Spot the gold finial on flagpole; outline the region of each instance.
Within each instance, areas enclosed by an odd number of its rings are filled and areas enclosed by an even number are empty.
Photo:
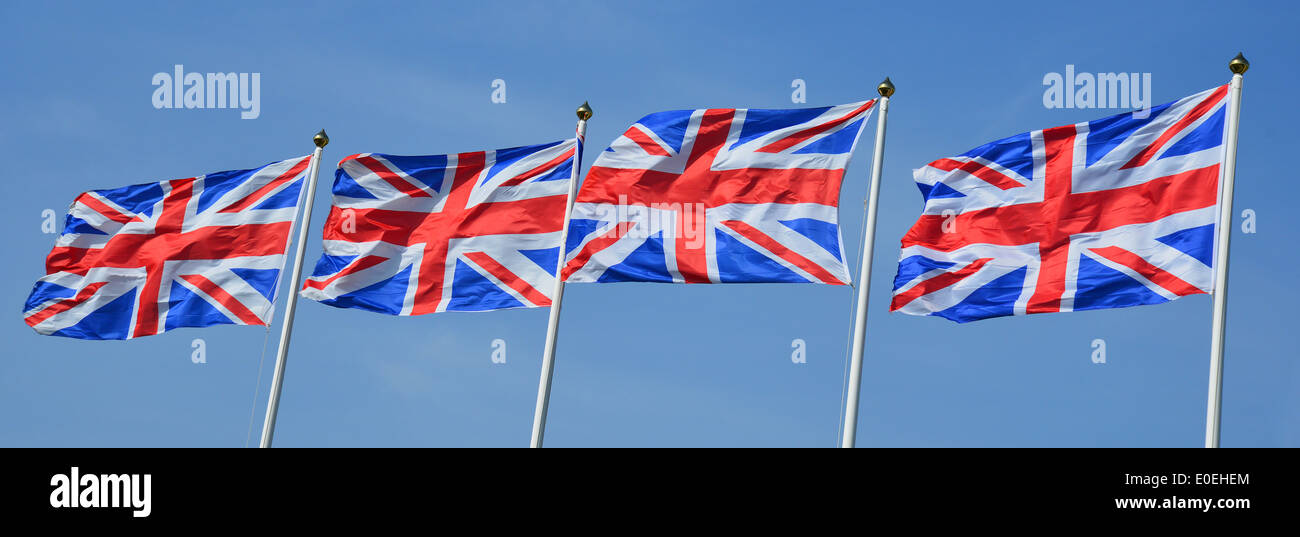
[[[878,85],[877,89],[879,94],[883,97],[891,97],[895,91],[895,87],[889,77],[886,77],[886,79]]]
[[[317,147],[322,148],[328,144],[330,140],[324,129],[321,129],[313,138],[313,142]]]
[[[1232,59],[1229,64],[1229,69],[1235,74],[1242,75],[1249,69],[1250,65],[1249,61],[1239,52],[1237,56]]]
[[[593,116],[593,111],[588,102],[584,101],[584,102],[581,106],[577,108],[576,113],[577,117],[581,120],[585,121],[589,119]]]

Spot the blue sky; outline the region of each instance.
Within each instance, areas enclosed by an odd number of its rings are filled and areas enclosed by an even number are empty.
[[[256,445],[271,374],[276,336],[257,326],[183,329],[133,341],[83,341],[37,335],[21,321],[20,310],[55,237],[41,232],[41,210],[62,211],[82,191],[249,167],[309,153],[316,129],[328,129],[327,166],[352,153],[430,154],[526,145],[568,137],[578,103],[592,102],[588,146],[601,149],[637,118],[654,111],[684,108],[824,106],[868,99],[886,74],[897,84],[886,145],[858,438],[860,446],[1200,446],[1204,432],[1211,299],[1203,294],[1156,306],[985,320],[967,324],[887,313],[900,238],[921,210],[910,169],[1011,134],[1107,116],[1117,110],[1045,109],[1042,100],[1046,72],[1150,72],[1155,104],[1228,82],[1227,61],[1240,50],[1253,62],[1244,89],[1235,209],[1256,211],[1257,234],[1234,227],[1222,430],[1223,446],[1300,446],[1300,374],[1293,307],[1298,301],[1295,199],[1300,192],[1291,161],[1299,46],[1292,3],[1262,2],[1229,8],[1211,2],[981,5],[812,2],[676,3],[655,7],[597,3],[477,3],[473,6],[318,2],[264,7],[253,4],[3,5],[4,19],[18,22],[0,36],[7,68],[0,72],[0,147],[4,147],[8,209],[0,214],[8,260],[0,266],[0,300],[12,312],[0,326],[0,446],[240,446]],[[759,285],[574,284],[567,287],[547,437],[547,446],[835,446],[837,439],[853,290],[843,286]],[[548,313],[542,309],[398,318],[301,302],[275,437],[277,446],[527,446]],[[151,77],[177,64],[194,71],[261,72],[261,116],[245,121],[234,110],[156,110]],[[857,259],[870,159],[870,138],[862,141],[842,187],[841,222],[848,257]],[[316,259],[330,175],[324,172],[306,255]],[[792,79],[807,83],[807,105],[791,105]],[[791,362],[793,339],[807,342],[807,364]],[[507,103],[491,103],[492,80],[506,81]],[[206,341],[207,363],[191,363],[193,339]],[[506,341],[507,363],[491,363],[494,339]],[[1107,364],[1093,364],[1091,341],[1107,344]]]

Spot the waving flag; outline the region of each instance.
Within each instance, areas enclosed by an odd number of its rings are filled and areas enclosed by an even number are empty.
[[[277,285],[310,156],[273,163],[256,169],[220,172],[196,177],[87,192],[78,196],[67,214],[65,227],[46,261],[46,275],[38,280],[24,307],[24,320],[39,333],[83,339],[128,339],[156,334],[178,327],[199,327],[220,324],[265,325],[270,321]]]
[[[567,194],[579,141],[571,139],[560,142],[492,151],[430,156],[400,156],[368,153],[349,156],[340,162],[333,188],[334,204],[324,228],[324,252],[301,295],[336,307],[361,309],[395,315],[416,315],[445,311],[479,311],[550,305],[559,253]]]
[[[607,282],[638,281],[690,283],[775,282],[849,283],[836,215],[840,184],[861,130],[875,104],[875,100],[839,106],[792,110],[708,109],[661,112],[642,117],[597,158],[577,196],[570,220],[564,279],[573,282]]]
[[[1149,110],[1021,134],[981,146],[958,157],[936,160],[913,174],[925,200],[922,216],[904,238],[891,309],[915,315],[936,315],[960,322],[1000,316],[1122,307],[1165,302],[1183,296],[1210,292],[1227,88],[1226,84]]]

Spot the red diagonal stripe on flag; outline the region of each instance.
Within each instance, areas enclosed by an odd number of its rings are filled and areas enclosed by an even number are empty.
[[[1131,269],[1157,285],[1179,296],[1185,296],[1195,294],[1205,294],[1205,291],[1150,263],[1133,252],[1117,246],[1111,246],[1100,248],[1090,248],[1089,250],[1107,259]]]
[[[259,317],[236,298],[205,276],[194,274],[190,275],[181,275],[180,277],[216,301],[247,325],[261,325],[265,324]]]
[[[956,169],[972,175],[1002,190],[1008,190],[1012,188],[1023,187],[1021,183],[997,171],[974,160],[960,161],[948,158],[944,158],[931,163],[929,166],[948,172]]]
[[[567,280],[570,275],[585,266],[593,255],[609,247],[638,225],[634,222],[620,222],[615,224],[613,228],[600,236],[589,241],[578,253],[573,259],[566,264],[562,273],[562,278]]]
[[[624,133],[624,136],[630,139],[637,144],[650,155],[659,156],[671,156],[669,152],[643,132],[638,127],[634,126]]]
[[[345,276],[364,270],[382,263],[389,259],[381,256],[366,256],[354,261],[333,275],[326,279],[322,280],[317,280],[309,279],[304,282],[303,289],[309,288],[319,289],[323,289],[336,280]]]
[[[407,195],[413,197],[432,197],[431,195],[389,169],[373,157],[369,156],[356,157],[355,160],[377,175],[382,180],[388,183],[398,190]]]
[[[561,155],[524,173],[502,183],[500,186],[504,187],[509,186],[515,186],[525,181],[541,174],[557,166],[567,160],[573,157],[575,150],[571,148]]]
[[[243,198],[217,212],[222,213],[231,213],[238,212],[262,200],[264,196],[273,191],[283,184],[292,180],[308,167],[311,157],[305,157],[287,171]]]
[[[77,202],[113,221],[118,223],[125,224],[137,219],[136,217],[129,216],[99,200],[88,192],[82,194],[77,200]]]
[[[920,297],[952,285],[976,273],[993,258],[979,258],[962,269],[951,272],[943,273],[921,282],[910,288],[906,292],[895,295],[891,303],[891,311],[895,311]]]
[[[817,135],[835,128],[851,120],[872,107],[875,102],[874,98],[841,118],[798,132],[756,150],[756,152],[777,153],[794,146]]]
[[[797,253],[745,222],[737,220],[728,220],[720,222],[745,237],[822,281],[824,283],[841,285],[846,284],[816,263]]]
[[[26,323],[30,326],[35,327],[45,320],[53,316],[66,311],[87,300],[94,296],[107,282],[97,282],[87,285],[82,289],[73,297],[61,300],[50,305],[25,318]]]
[[[507,268],[485,253],[481,252],[472,252],[463,255],[468,259],[478,265],[537,306],[546,306],[551,304],[551,300]]]
[[[1206,114],[1224,98],[1227,93],[1229,85],[1222,85],[1209,96],[1195,106],[1193,110],[1161,134],[1156,141],[1145,148],[1120,169],[1127,169],[1141,166],[1149,162],[1162,147],[1171,139],[1191,124]]]

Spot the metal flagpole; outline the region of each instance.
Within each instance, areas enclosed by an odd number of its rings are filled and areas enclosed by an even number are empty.
[[[1230,86],[1224,157],[1219,202],[1219,217],[1216,229],[1217,236],[1214,266],[1216,270],[1213,291],[1213,303],[1210,368],[1208,389],[1205,448],[1219,448],[1220,442],[1223,355],[1225,348],[1225,332],[1229,251],[1233,214],[1233,199],[1240,105],[1244,72],[1249,68],[1249,63],[1240,53],[1228,64],[1233,75]]]
[[[581,163],[587,121],[594,114],[588,103],[584,102],[576,111],[578,119],[576,129],[578,144],[574,166],[572,167],[563,228],[561,233],[559,258],[557,264],[556,277],[552,295],[552,303],[549,313],[547,332],[530,443],[530,448],[541,448],[543,443],[550,391],[553,376],[554,356],[558,334],[558,325],[564,288],[564,283],[561,278],[565,260],[564,246],[567,242],[568,223],[575,196]]]
[[[290,295],[287,299],[286,309],[279,341],[271,390],[260,443],[260,448],[270,448],[272,442],[282,387],[288,348],[292,331],[301,278],[302,265],[305,253],[305,243],[308,237],[315,191],[321,156],[323,149],[329,142],[329,138],[323,129],[312,138],[316,148],[312,156],[309,172],[302,219],[299,224],[295,262],[291,274],[289,286]]]
[[[846,406],[841,445],[842,449],[855,447],[862,368],[865,344],[865,334],[876,222],[883,158],[883,151],[890,98],[896,89],[888,77],[876,88],[881,96],[878,106],[879,111],[868,201],[860,274],[857,285],[857,299],[848,392],[846,396]]]

